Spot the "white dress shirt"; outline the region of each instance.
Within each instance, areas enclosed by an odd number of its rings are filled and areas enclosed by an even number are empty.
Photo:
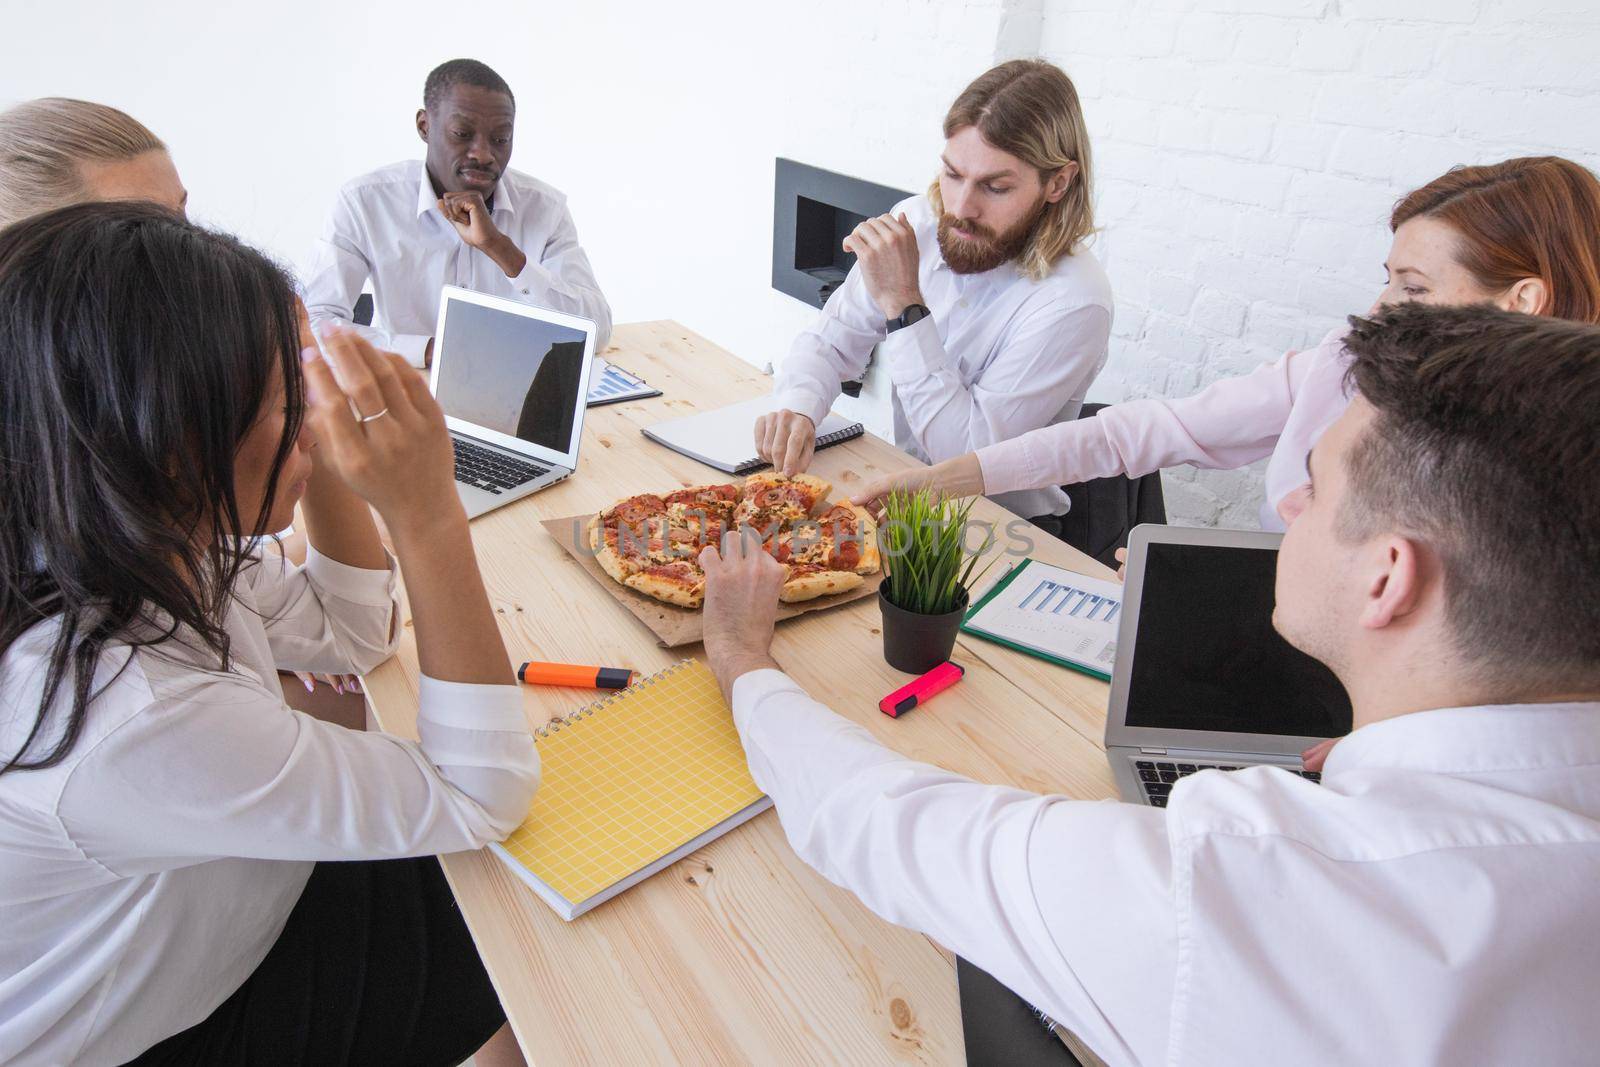
[[[1080,802],[979,783],[900,756],[810,698],[785,674],[770,670],[747,673],[734,684],[732,704],[754,778],[772,798],[794,851],[887,920],[925,933],[981,967],[1067,1027],[1108,1064],[1592,1064],[1600,1044],[1600,951],[1600,704],[1551,704],[1445,709],[1407,715],[1362,727],[1335,746],[1317,785],[1275,768],[1204,772],[1179,780],[1165,810],[1114,802]]]
[[[437,207],[437,198],[422,161],[412,160],[389,165],[348,182],[339,192],[324,236],[317,243],[304,297],[313,326],[349,323],[356,300],[369,277],[373,285],[375,311],[372,327],[361,330],[379,347],[399,353],[415,366],[422,366],[427,343],[436,329],[441,288],[449,284],[595,320],[596,353],[608,344],[612,315],[579,241],[564,195],[553,187],[526,174],[507,168],[497,185],[490,214],[495,225],[526,255],[526,266],[512,279],[483,252],[466,244]]]
[[[272,555],[244,572],[226,621],[235,667],[225,674],[208,655],[173,641],[131,652],[126,644],[108,648],[82,733],[61,764],[0,775],[0,1061],[9,1064],[118,1064],[203,1019],[246,980],[271,948],[317,861],[403,857],[470,849],[501,839],[526,816],[539,766],[516,687],[421,682],[419,744],[325,723],[284,706],[277,669],[365,673],[393,652],[394,574],[339,565],[312,549],[299,569]],[[55,622],[28,631],[0,660],[0,752],[15,753],[35,717]]]
[[[919,283],[930,317],[888,335],[883,310],[871,299],[858,266],[830,297],[813,327],[799,334],[775,379],[776,406],[805,414],[820,426],[843,383],[863,375],[875,344],[889,374],[896,446],[925,462],[939,462],[1053,423],[1076,419],[1087,390],[1106,361],[1112,314],[1111,287],[1097,259],[1085,249],[1061,258],[1043,280],[1030,280],[1011,262],[981,274],[957,275],[944,261],[937,242],[937,220],[925,196],[916,196],[894,207],[893,214],[905,213],[916,235],[920,257]],[[995,501],[1025,518],[1065,513],[1070,501],[1058,487],[993,494]]]

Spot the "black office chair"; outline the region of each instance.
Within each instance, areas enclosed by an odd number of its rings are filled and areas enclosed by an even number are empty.
[[[363,293],[359,295],[352,311],[352,322],[359,326],[370,326],[374,316],[374,305],[372,293]]]
[[[1126,547],[1131,528],[1142,523],[1165,524],[1167,520],[1159,471],[1141,477],[1113,476],[1062,487],[1071,500],[1071,509],[1061,520],[1060,538],[1069,544],[1113,569],[1118,566],[1114,554],[1116,549]],[[1094,417],[1106,404],[1084,404],[1078,418]]]

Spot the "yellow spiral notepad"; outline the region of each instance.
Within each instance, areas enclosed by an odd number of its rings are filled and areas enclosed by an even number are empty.
[[[609,899],[766,809],[771,803],[751,779],[731,713],[708,666],[698,660],[684,660],[610,697],[557,720],[535,732],[543,774],[527,820],[502,844],[491,847],[562,917],[569,920]]]

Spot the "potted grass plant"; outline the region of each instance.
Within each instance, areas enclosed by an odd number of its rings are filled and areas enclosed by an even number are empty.
[[[993,543],[992,528],[976,551],[969,551],[965,542],[973,500],[957,501],[928,488],[911,491],[893,491],[887,499],[878,537],[885,575],[879,594],[882,617],[885,660],[899,671],[922,674],[949,658],[969,601],[977,562]]]

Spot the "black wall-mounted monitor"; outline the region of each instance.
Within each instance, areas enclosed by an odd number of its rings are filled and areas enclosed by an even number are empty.
[[[889,212],[892,207],[913,194],[778,157],[775,172],[772,287],[819,309],[855,263],[855,256],[842,250],[842,241],[862,220]]]

